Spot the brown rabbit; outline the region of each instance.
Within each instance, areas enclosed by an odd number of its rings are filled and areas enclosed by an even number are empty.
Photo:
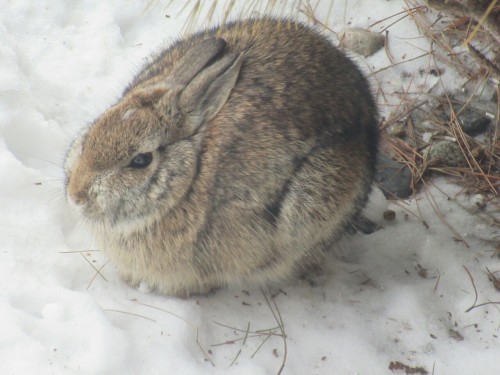
[[[245,282],[276,282],[321,263],[326,249],[336,242],[364,206],[373,179],[377,145],[377,111],[367,82],[356,65],[319,33],[297,22],[265,18],[235,22],[185,38],[159,54],[142,70],[124,92],[122,98],[97,119],[70,147],[65,165],[68,199],[77,206],[103,249],[126,280],[135,285],[144,282],[161,292],[178,296],[205,293],[214,288]]]

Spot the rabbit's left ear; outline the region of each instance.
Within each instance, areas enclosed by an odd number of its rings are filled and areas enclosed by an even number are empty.
[[[214,118],[224,105],[236,83],[243,61],[243,54],[230,53],[217,60],[200,71],[186,86],[181,92],[179,98],[177,105],[178,110],[184,114],[184,126],[187,133],[192,134],[204,123]]]
[[[182,138],[194,134],[201,125],[215,117],[224,105],[236,83],[243,61],[243,53],[225,53],[226,43],[222,38],[210,38],[190,47],[175,65],[167,78],[159,83],[147,84],[133,92],[130,99],[134,106],[153,106],[164,117],[173,119],[174,124],[177,118],[182,118],[183,123],[178,123],[176,129],[170,132],[172,138]]]
[[[168,75],[159,81],[155,79],[151,82],[147,82],[132,90],[133,102],[137,102],[139,105],[148,106],[154,106],[162,114],[166,113],[177,112],[180,95],[198,75],[209,67],[213,66],[212,62],[216,61],[218,57],[222,55],[227,44],[225,40],[220,38],[210,38],[189,47],[174,65]]]

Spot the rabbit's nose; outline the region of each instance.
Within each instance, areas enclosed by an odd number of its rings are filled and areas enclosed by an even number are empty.
[[[82,190],[78,190],[78,191],[72,193],[68,192],[68,200],[73,203],[77,206],[80,206],[84,204],[88,199],[88,195],[86,191]]]
[[[85,181],[87,180],[77,168],[71,175],[68,182],[67,191],[67,199],[70,204],[74,204],[76,206],[81,206],[87,203],[89,198],[89,183]]]

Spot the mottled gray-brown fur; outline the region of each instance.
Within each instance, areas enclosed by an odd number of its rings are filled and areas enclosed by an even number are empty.
[[[184,38],[152,59],[130,84],[119,101],[98,118],[73,144],[68,153],[66,165],[68,199],[79,209],[103,249],[126,280],[135,285],[145,282],[162,293],[180,296],[205,293],[214,288],[246,282],[270,283],[284,280],[308,268],[322,263],[325,250],[340,238],[349,222],[357,216],[365,203],[373,178],[377,144],[377,111],[367,82],[357,67],[324,37],[300,23],[266,18],[238,22]],[[137,155],[153,156],[150,165],[138,168],[134,162]]]

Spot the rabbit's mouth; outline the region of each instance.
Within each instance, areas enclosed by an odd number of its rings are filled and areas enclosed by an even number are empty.
[[[86,204],[76,205],[76,209],[91,227],[97,227],[111,231],[126,233],[149,225],[159,217],[161,212],[159,205],[154,206],[138,199],[131,199],[125,195],[125,196],[111,198],[107,197],[99,196],[89,200]]]
[[[71,209],[75,212],[80,216],[87,217],[85,205],[77,203],[68,193],[67,191],[66,193],[66,200]]]
[[[97,223],[101,224],[106,221],[106,216],[103,211],[97,210],[90,205],[86,202],[77,202],[68,195],[67,196],[67,201],[72,210],[77,213],[80,217],[86,221],[91,224]]]
[[[102,224],[107,221],[112,222],[117,220],[113,216],[106,213],[108,211],[104,205],[98,203],[99,201],[104,202],[103,198],[99,199],[97,195],[87,192],[83,198],[83,193],[76,195],[68,190],[66,194],[67,201],[72,210],[74,211],[82,218],[90,224]]]

